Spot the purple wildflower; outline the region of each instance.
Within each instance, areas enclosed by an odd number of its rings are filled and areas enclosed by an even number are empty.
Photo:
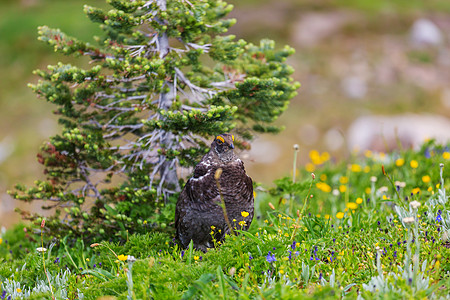
[[[295,250],[296,246],[296,241],[293,241],[293,243],[291,245],[292,250]]]
[[[266,257],[267,262],[272,263],[276,261],[275,255],[270,252],[272,251],[269,251],[267,256]]]

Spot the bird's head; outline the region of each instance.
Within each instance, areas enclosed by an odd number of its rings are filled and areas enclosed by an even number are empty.
[[[233,135],[224,133],[217,136],[215,138],[211,146],[214,151],[220,156],[218,157],[226,156],[233,153],[234,146],[233,141],[234,143],[234,137]]]

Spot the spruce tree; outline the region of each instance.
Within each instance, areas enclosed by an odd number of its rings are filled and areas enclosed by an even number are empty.
[[[62,131],[43,145],[38,156],[39,163],[43,164],[47,179],[36,182],[34,187],[28,188],[18,185],[12,193],[15,198],[26,201],[44,200],[44,208],[54,208],[56,213],[45,223],[52,234],[58,236],[69,234],[93,238],[124,237],[127,231],[138,232],[147,230],[149,226],[164,228],[173,218],[174,203],[187,172],[181,174],[180,170],[193,166],[208,150],[213,135],[233,131],[238,148],[247,148],[255,133],[276,133],[281,129],[271,124],[287,107],[299,84],[292,80],[293,69],[284,62],[295,51],[289,46],[277,51],[274,41],[264,40],[255,45],[225,33],[235,23],[235,19],[224,19],[233,7],[222,1],[210,0],[149,1],[107,0],[112,9],[108,10],[87,6],[83,9],[91,21],[99,23],[103,33],[102,37],[95,37],[95,44],[81,41],[58,30],[44,26],[39,28],[39,39],[52,46],[56,52],[78,57],[85,56],[90,59],[90,68],[84,69],[73,65],[60,63],[35,72],[42,79],[31,87],[36,94],[55,105]],[[41,216],[20,210],[24,218],[39,223]]]

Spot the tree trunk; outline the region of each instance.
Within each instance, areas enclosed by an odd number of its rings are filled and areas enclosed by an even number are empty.
[[[161,166],[159,171],[161,183],[160,186],[168,185],[177,191],[181,190],[178,181],[178,177],[176,171],[176,165],[174,161],[166,160],[166,155],[160,155],[159,162],[165,161]],[[165,31],[163,34],[158,36],[158,40],[159,56],[162,59],[169,53],[170,49],[169,44],[169,40]],[[160,93],[159,105],[160,109],[169,110],[172,104],[173,100],[172,93]],[[171,132],[164,132],[161,137],[160,144],[163,145],[169,149],[173,148],[173,143],[176,142],[174,136]],[[164,11],[166,10],[166,0],[157,0],[158,4],[161,10]],[[164,86],[169,86],[171,91],[174,87],[175,88],[171,82],[165,80]],[[159,117],[163,122],[165,117],[160,116]]]

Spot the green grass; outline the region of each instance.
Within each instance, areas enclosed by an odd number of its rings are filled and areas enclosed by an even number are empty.
[[[269,188],[257,187],[256,216],[249,231],[236,236],[229,236],[222,245],[205,253],[180,248],[173,239],[174,229],[163,232],[150,231],[144,235],[130,235],[127,241],[121,244],[100,241],[90,246],[79,240],[47,241],[44,230],[44,245],[48,250],[42,255],[34,250],[41,245],[40,235],[22,225],[4,233],[0,247],[0,280],[3,284],[0,294],[14,281],[16,294],[24,293],[34,287],[42,291],[31,293],[31,300],[51,297],[43,265],[43,257],[56,299],[94,299],[108,294],[116,299],[236,299],[296,299],[300,298],[333,299],[339,297],[356,298],[359,294],[365,298],[436,298],[448,296],[450,284],[450,251],[446,237],[450,228],[449,202],[444,192],[450,185],[441,181],[449,176],[448,164],[450,156],[448,148],[429,142],[418,151],[408,151],[386,154],[366,153],[365,158],[355,157],[338,165],[331,163],[327,154],[311,153],[311,161],[301,173],[295,184],[289,176],[276,181],[274,186]],[[404,222],[407,213],[416,218],[410,226]],[[64,280],[53,280],[55,276],[69,269]],[[413,200],[421,204],[418,209],[409,207]],[[372,290],[373,285],[383,283],[388,286]],[[126,261],[130,254],[136,258],[135,262]],[[440,163],[444,164],[441,177]],[[314,169],[315,178],[309,173]],[[377,262],[377,250],[381,253]]]

